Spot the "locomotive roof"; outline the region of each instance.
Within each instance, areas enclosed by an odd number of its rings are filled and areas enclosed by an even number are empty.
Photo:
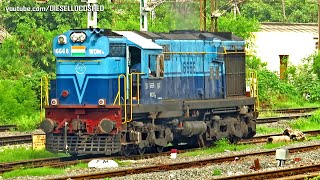
[[[231,41],[229,40],[236,41],[243,41],[243,39],[239,37],[234,35],[230,32],[207,32],[203,31],[183,30],[174,30],[176,31],[171,31],[168,33],[156,33],[145,31],[137,31],[137,33],[146,38],[154,40],[157,39],[177,40],[209,40],[218,39],[222,41]]]
[[[145,49],[162,49],[162,47],[155,43],[149,38],[144,37],[132,31],[115,31],[115,33],[122,35],[128,39],[130,41],[136,44],[142,48]]]

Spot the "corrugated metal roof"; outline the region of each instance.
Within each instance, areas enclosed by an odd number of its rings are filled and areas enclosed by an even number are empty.
[[[125,37],[130,41],[136,44],[142,48],[145,49],[162,49],[162,47],[155,43],[150,39],[148,39],[134,32],[130,31],[114,31],[117,33],[124,36]]]
[[[8,38],[9,34],[5,29],[0,27],[0,44],[7,36]]]
[[[268,22],[266,23],[261,23],[260,30],[260,32],[292,32],[309,33],[313,33],[317,38],[318,36],[318,25],[315,23],[286,23],[272,22]]]

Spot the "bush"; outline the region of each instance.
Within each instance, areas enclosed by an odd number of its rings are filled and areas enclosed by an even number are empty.
[[[0,115],[1,123],[5,124],[9,124],[15,122],[20,122],[16,119],[20,119],[24,117],[30,117],[37,113],[38,106],[39,102],[35,92],[32,88],[32,83],[25,80],[0,80]]]
[[[289,66],[286,72],[286,79],[281,80],[276,74],[270,71],[266,67],[267,63],[262,63],[260,59],[253,56],[247,57],[246,61],[247,71],[256,71],[258,78],[258,86],[259,100],[262,107],[271,107],[284,108],[302,106],[309,102],[316,102],[320,100],[320,93],[317,92],[320,88],[320,83],[319,79],[315,73],[314,74],[315,65],[311,63],[315,60],[315,56],[313,55],[303,60],[304,64],[297,67],[293,66]]]

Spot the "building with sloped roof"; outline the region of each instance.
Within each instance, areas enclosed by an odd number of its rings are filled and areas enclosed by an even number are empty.
[[[254,33],[254,46],[253,51],[256,56],[260,57],[262,61],[268,63],[268,69],[275,72],[282,78],[286,69],[288,65],[297,65],[301,64],[303,59],[309,56],[314,53],[317,49],[318,33],[318,28],[317,24],[295,23],[262,23],[261,26],[260,31]]]

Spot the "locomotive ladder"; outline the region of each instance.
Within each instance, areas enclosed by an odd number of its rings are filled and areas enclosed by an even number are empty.
[[[122,104],[124,107],[124,120],[122,123],[124,124],[128,122],[132,121],[133,117],[133,76],[136,76],[137,82],[137,104],[141,103],[140,102],[140,88],[139,90],[140,82],[140,75],[144,74],[145,73],[133,72],[130,75],[129,73],[127,78],[124,74],[120,74],[118,77],[118,92],[115,98],[113,105],[117,104],[118,102],[118,105],[121,105],[121,89],[122,91],[121,82],[122,77],[123,79],[123,89],[124,97],[123,104]],[[130,80],[129,89],[130,92],[128,96],[127,91],[127,82],[128,78]],[[128,118],[128,113],[129,109],[127,108],[130,108],[130,114]],[[127,105],[127,100],[130,102],[129,107]]]

